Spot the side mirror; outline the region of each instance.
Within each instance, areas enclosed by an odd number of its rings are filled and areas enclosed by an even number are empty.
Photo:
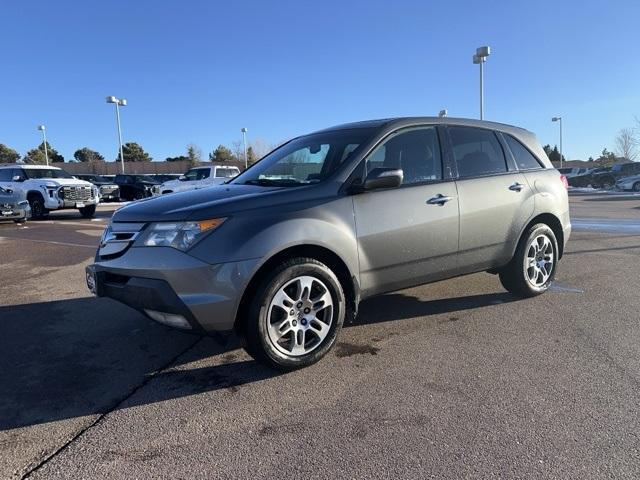
[[[187,179],[188,178],[184,175],[180,175],[178,179],[181,181],[186,181]]]
[[[403,170],[394,168],[374,168],[367,176],[362,186],[362,190],[366,191],[378,189],[399,187],[403,181]]]
[[[12,181],[15,182],[23,182],[24,180],[24,178],[23,177],[19,175],[16,175],[12,177]]]

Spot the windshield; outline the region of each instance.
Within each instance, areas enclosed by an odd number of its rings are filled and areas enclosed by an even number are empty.
[[[323,180],[336,171],[341,164],[363,143],[372,137],[377,129],[365,128],[331,131],[300,137],[293,140],[267,155],[259,162],[235,178],[229,183],[236,184],[294,186],[313,184]]]
[[[53,179],[58,178],[71,179],[73,178],[70,174],[63,170],[59,169],[44,169],[26,168],[23,170],[28,179]]]

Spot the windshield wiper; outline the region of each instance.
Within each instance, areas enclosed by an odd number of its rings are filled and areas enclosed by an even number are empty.
[[[251,179],[242,183],[246,185],[271,186],[292,186],[303,185],[303,183],[292,179],[268,179]]]

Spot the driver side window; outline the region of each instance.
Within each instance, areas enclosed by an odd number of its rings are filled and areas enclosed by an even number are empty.
[[[393,136],[375,149],[368,157],[366,163],[366,174],[377,168],[399,168],[403,170],[404,177],[403,185],[437,181],[442,179],[442,162],[437,131],[435,127],[425,127],[405,131]]]

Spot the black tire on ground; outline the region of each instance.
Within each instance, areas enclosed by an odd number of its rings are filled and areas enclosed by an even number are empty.
[[[342,286],[334,273],[324,264],[314,259],[301,257],[288,260],[272,270],[262,281],[258,287],[248,308],[246,322],[243,327],[243,332],[246,342],[245,349],[254,359],[261,363],[280,370],[287,371],[303,368],[317,362],[331,349],[344,322],[347,303]],[[312,350],[306,354],[298,356],[288,355],[278,350],[271,340],[268,333],[269,312],[272,299],[279,290],[289,282],[301,276],[308,276],[316,278],[324,284],[331,296],[333,304],[333,317],[325,338]]]
[[[14,222],[18,224],[23,224],[27,222],[27,218],[25,217],[20,219],[15,219]]]
[[[32,219],[36,220],[41,219],[47,216],[48,212],[44,206],[44,201],[42,197],[38,194],[33,194],[28,197],[28,201],[32,212]]]
[[[558,263],[558,255],[559,251],[556,237],[552,229],[545,224],[536,224],[524,233],[519,243],[514,256],[508,265],[503,268],[499,273],[500,282],[506,290],[515,295],[526,298],[539,295],[547,291],[554,279]],[[528,279],[528,273],[525,267],[525,261],[533,240],[541,236],[544,236],[548,238],[551,244],[553,255],[553,261],[550,274],[547,280],[542,284],[538,286],[534,286]]]
[[[94,216],[96,209],[96,205],[89,205],[78,209],[80,213],[83,218],[91,218]]]
[[[636,192],[640,192],[640,182],[635,182],[637,183],[634,183],[633,187],[633,191]]]

